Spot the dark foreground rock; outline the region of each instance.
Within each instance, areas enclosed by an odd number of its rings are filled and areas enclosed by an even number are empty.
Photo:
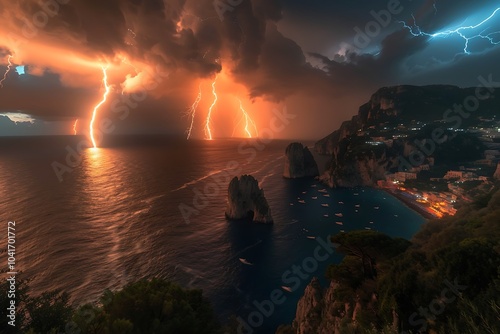
[[[271,210],[265,197],[263,189],[259,188],[258,182],[252,175],[243,175],[238,179],[237,177],[233,178],[229,185],[228,190],[227,207],[225,213],[226,218],[234,220],[250,219],[255,222],[264,223],[272,223],[273,221],[271,213]]]
[[[314,158],[309,149],[301,144],[302,143],[291,143],[286,149],[285,154],[285,158],[284,177],[292,179],[298,178],[309,177],[315,177],[319,175],[318,167]]]

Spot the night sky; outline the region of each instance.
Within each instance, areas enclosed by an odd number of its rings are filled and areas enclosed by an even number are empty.
[[[463,87],[479,85],[478,77],[491,75],[500,82],[500,1],[391,0],[387,1],[285,0],[72,0],[14,1],[0,0],[0,79],[2,79],[10,59],[12,65],[0,89],[0,135],[74,134],[74,122],[79,119],[75,129],[78,134],[88,135],[93,109],[103,99],[106,88],[102,78],[105,71],[109,90],[106,100],[95,114],[96,124],[107,118],[115,125],[114,133],[165,133],[185,136],[192,121],[191,138],[206,139],[206,118],[212,105],[212,117],[209,124],[214,137],[235,137],[256,136],[259,129],[268,127],[273,110],[284,110],[296,116],[277,138],[318,139],[332,131],[351,116],[379,87],[403,84],[451,84]],[[194,119],[189,112],[200,91],[201,95]],[[254,121],[250,130],[243,125],[250,119]],[[123,106],[130,111],[125,116]],[[218,97],[215,104],[213,89]]]

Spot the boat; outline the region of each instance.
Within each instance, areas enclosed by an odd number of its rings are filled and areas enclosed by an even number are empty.
[[[340,230],[341,233],[345,233],[345,230]]]
[[[355,207],[358,208],[361,206],[358,204],[356,204]]]
[[[243,258],[239,258],[240,262],[246,265],[254,265],[248,261],[247,260]]]
[[[304,228],[303,227],[303,231],[308,232],[309,232],[309,230]]]
[[[305,204],[305,200],[300,200],[297,202],[304,204]]]
[[[290,206],[294,206],[294,204],[292,203],[290,203]]]
[[[370,220],[369,224],[373,224],[375,222],[371,221]]]
[[[327,193],[327,190],[325,189],[322,189],[318,190],[318,192]]]
[[[360,211],[356,209],[355,212],[358,213]]]
[[[327,214],[325,214],[324,217],[328,218],[330,216]]]
[[[359,194],[360,193],[355,193],[352,195],[358,196]]]
[[[308,192],[304,191],[303,190],[302,194],[306,194]]]
[[[314,184],[310,186],[313,187],[313,188],[318,186]]]
[[[340,201],[339,200],[338,204],[344,204],[344,202]]]
[[[373,208],[377,210],[380,208],[377,206],[375,207]]]
[[[335,216],[339,217],[343,217],[343,214],[341,213],[335,213]]]
[[[313,199],[314,200],[315,200],[319,197],[316,196],[311,198]]]
[[[330,205],[328,204],[320,204],[324,207],[328,207]]]
[[[286,286],[281,286],[282,289],[288,292],[292,292],[292,289],[290,287]]]
[[[322,196],[326,197],[330,197],[330,195],[328,194],[326,194]]]
[[[398,217],[397,213],[396,215],[395,213],[394,217]]]
[[[315,240],[317,238],[313,236],[307,236],[308,240],[309,239]]]
[[[371,230],[371,228],[369,227],[365,227],[366,230]]]
[[[336,224],[339,225],[343,225],[343,222],[341,222],[337,221]]]

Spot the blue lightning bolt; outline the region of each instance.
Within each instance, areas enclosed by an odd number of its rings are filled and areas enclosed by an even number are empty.
[[[436,38],[440,37],[444,38],[449,37],[453,35],[457,35],[464,39],[464,47],[463,52],[466,54],[471,54],[468,48],[471,40],[479,38],[487,40],[493,45],[500,45],[500,40],[495,41],[494,35],[500,34],[500,31],[498,31],[487,33],[488,28],[486,28],[479,33],[470,35],[472,31],[479,28],[484,25],[489,21],[500,11],[500,7],[492,12],[489,16],[480,22],[474,25],[466,26],[461,26],[455,29],[451,30],[446,30],[434,33],[429,33],[425,32],[419,27],[413,14],[412,13],[413,25],[409,26],[405,21],[398,21],[414,36],[426,36],[432,38]]]

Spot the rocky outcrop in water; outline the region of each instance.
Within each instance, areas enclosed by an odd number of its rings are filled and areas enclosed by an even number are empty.
[[[270,208],[264,194],[264,190],[260,188],[257,180],[252,175],[243,175],[238,179],[237,177],[233,178],[229,185],[228,190],[227,207],[225,213],[226,219],[237,220],[244,220],[246,219],[261,223],[272,223],[273,221]]]
[[[498,180],[500,180],[500,163],[498,163],[497,168],[494,174],[494,178]]]
[[[318,167],[316,162],[312,154],[307,147],[305,147],[300,143],[291,143],[286,149],[285,154],[285,158],[284,177],[292,179],[298,178],[309,177],[314,177],[319,175]]]

